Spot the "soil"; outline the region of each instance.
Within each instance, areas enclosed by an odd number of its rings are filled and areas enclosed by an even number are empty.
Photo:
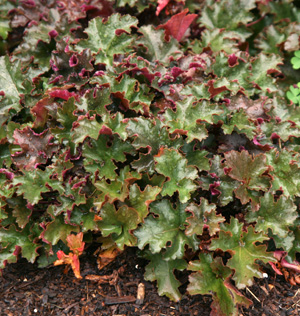
[[[12,316],[25,315],[71,315],[85,316],[99,315],[104,316],[108,315],[157,316],[172,315],[176,316],[193,315],[210,316],[211,296],[190,296],[186,293],[187,275],[183,274],[177,276],[181,282],[185,282],[180,289],[183,294],[182,300],[178,302],[172,302],[168,298],[158,296],[155,283],[148,282],[143,279],[144,268],[148,262],[136,256],[135,249],[128,248],[100,272],[97,267],[96,259],[91,253],[81,257],[81,274],[83,278],[78,281],[71,270],[66,273],[64,266],[55,266],[39,269],[36,264],[31,264],[22,259],[15,264],[8,265],[3,271],[3,275],[0,282],[0,315]],[[300,315],[300,289],[287,283],[282,277],[273,275],[267,278],[257,280],[253,286],[241,292],[254,302],[249,309],[241,308],[238,316],[287,316]],[[141,282],[145,287],[145,300],[140,304],[136,303],[137,289]],[[96,275],[101,276],[102,282],[94,282],[86,279],[88,275]]]

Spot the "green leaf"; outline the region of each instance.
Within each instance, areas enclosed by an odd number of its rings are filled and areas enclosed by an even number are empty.
[[[279,152],[275,149],[266,154],[268,166],[269,164],[272,168],[269,172],[272,177],[272,192],[279,190],[283,191],[284,195],[288,196],[300,196],[300,170],[295,162],[295,158],[292,153],[285,149],[284,149]]]
[[[266,245],[255,246],[257,242],[263,243],[262,242],[269,239],[263,232],[255,233],[253,227],[249,226],[247,232],[243,231],[243,223],[239,223],[237,219],[232,218],[229,224],[220,224],[221,230],[218,238],[213,239],[210,248],[212,250],[221,249],[221,250],[230,252],[232,256],[227,262],[227,266],[235,271],[233,278],[238,289],[253,285],[253,277],[262,278],[264,274],[260,271],[259,266],[256,262],[256,259],[266,263],[270,261],[275,261],[272,253],[266,252]]]
[[[117,134],[124,142],[127,139],[128,135],[126,130],[127,124],[124,120],[124,116],[119,112],[117,112],[116,115],[112,116],[108,116],[106,120],[105,118],[105,122],[106,126],[112,130],[113,134]]]
[[[232,273],[231,269],[223,265],[221,258],[213,259],[211,254],[200,253],[199,257],[200,261],[191,261],[187,270],[196,271],[189,276],[189,284],[187,290],[192,295],[200,294],[203,295],[208,294],[212,295],[213,301],[211,305],[212,311],[219,316],[238,316],[238,305],[243,305],[248,307],[252,302],[242,295],[230,282],[230,277]]]
[[[14,208],[12,213],[13,215],[16,219],[16,221],[19,227],[23,229],[27,224],[28,223],[32,213],[32,209],[29,209],[26,205],[26,201],[20,197],[15,197],[17,198],[10,199],[9,202],[10,207]]]
[[[3,268],[8,263],[12,263],[17,261],[17,255],[21,252],[23,257],[27,259],[29,262],[34,263],[35,259],[38,256],[37,249],[41,246],[36,243],[34,239],[38,237],[31,229],[30,225],[28,223],[25,228],[20,231],[16,229],[15,225],[11,225],[8,229],[2,227],[0,230],[1,249],[0,252],[0,267]]]
[[[139,32],[140,32],[144,35],[136,41],[136,44],[145,48],[145,52],[140,53],[143,57],[152,62],[158,61],[163,63],[167,63],[170,58],[179,50],[179,46],[178,42],[174,37],[170,37],[169,41],[165,41],[165,33],[163,29],[155,30],[152,25],[146,25],[148,26],[143,26],[139,28]]]
[[[232,134],[233,130],[240,134],[244,133],[251,141],[255,135],[256,130],[256,126],[252,123],[249,120],[247,115],[244,110],[238,110],[240,111],[236,112],[229,116],[228,122],[223,122],[225,123],[221,126],[225,134]]]
[[[143,11],[151,5],[151,3],[156,3],[152,0],[148,1],[140,0],[117,0],[116,7],[124,7],[127,5],[131,7],[133,7],[137,8],[139,12],[141,12]]]
[[[274,23],[278,23],[280,21],[285,19],[290,22],[300,22],[300,14],[298,8],[291,1],[287,0],[280,0],[282,1],[275,2],[271,2],[264,6],[260,6],[260,7],[262,14],[268,13],[274,15]]]
[[[296,212],[297,206],[293,202],[291,198],[289,198],[282,196],[276,201],[274,201],[274,197],[272,193],[268,192],[260,199],[261,206],[257,212],[249,212],[245,217],[248,222],[256,222],[255,230],[265,232],[269,229],[271,229],[273,234],[277,235],[283,239],[287,237],[289,230],[289,226],[292,226],[298,215],[297,210]]]
[[[188,161],[188,165],[191,165],[197,167],[197,169],[201,171],[204,170],[210,170],[209,159],[206,157],[209,153],[201,148],[197,148],[198,141],[194,141],[189,143],[185,143],[180,149],[181,149],[181,151],[185,153],[185,157]]]
[[[274,119],[267,122],[263,122],[265,123],[261,124],[259,129],[260,131],[260,136],[263,138],[268,138],[272,140],[274,136],[278,138],[278,137],[284,142],[288,140],[292,137],[300,137],[300,129],[294,126],[295,125],[291,122],[283,121],[285,122],[278,122]],[[297,121],[297,117],[294,117],[294,120]]]
[[[173,149],[162,149],[160,153],[154,158],[156,162],[155,170],[161,174],[167,177],[168,179],[164,184],[161,194],[164,196],[167,195],[172,196],[175,192],[179,192],[179,197],[182,203],[188,202],[191,192],[195,190],[197,187],[193,181],[197,176],[197,169],[191,166],[187,166],[187,161],[177,150]]]
[[[73,140],[76,144],[81,143],[88,137],[95,139],[97,139],[99,134],[101,130],[104,125],[104,123],[100,123],[96,120],[96,116],[88,118],[87,116],[84,117],[77,120],[73,127]]]
[[[121,100],[121,105],[127,109],[129,108],[141,113],[148,112],[151,102],[155,94],[150,93],[150,90],[147,85],[139,83],[138,81],[134,79],[129,77],[128,75],[124,74],[121,80],[117,80],[116,78],[107,76],[98,76],[92,79],[91,82],[93,84],[97,83],[101,86],[109,84],[111,92],[115,97]]]
[[[139,216],[140,222],[148,215],[149,211],[149,204],[156,199],[157,195],[158,195],[162,189],[157,186],[155,186],[147,185],[143,191],[139,188],[139,187],[135,182],[130,188],[129,194],[129,198],[125,201],[129,206],[133,208],[138,212]]]
[[[12,181],[13,185],[17,186],[17,192],[19,195],[23,194],[24,198],[31,204],[37,204],[42,198],[41,193],[50,191],[50,187],[45,185],[47,184],[51,186],[50,176],[53,171],[48,168],[44,171],[37,169],[33,170],[29,172],[24,172],[24,174],[19,176],[14,177]]]
[[[25,30],[22,43],[15,49],[14,53],[17,58],[21,60],[23,65],[25,64],[29,64],[33,62],[38,64],[40,73],[47,71],[50,67],[50,63],[51,53],[55,48],[55,42],[51,40],[49,33],[55,31],[58,33],[58,37],[62,38],[63,34],[69,35],[71,28],[79,27],[79,25],[74,23],[68,24],[66,16],[62,17],[56,9],[50,9],[48,14],[47,21],[41,20],[38,24],[30,23],[28,27],[25,28]],[[39,74],[37,72],[36,76]]]
[[[295,86],[290,86],[289,90],[286,94],[288,99],[292,101],[292,102],[296,104],[300,104],[300,89],[298,88],[293,87]]]
[[[139,214],[135,209],[131,208],[126,205],[121,206],[117,211],[113,204],[106,203],[101,209],[100,214],[102,219],[98,225],[101,231],[103,236],[106,237],[111,234],[112,238],[120,249],[124,249],[124,245],[131,246],[136,246],[136,237],[130,232],[136,228],[139,222]]]
[[[296,51],[298,52],[295,52],[295,56],[291,59],[291,63],[292,63],[294,69],[299,69],[300,67],[300,51]]]
[[[300,253],[300,229],[298,225],[292,229],[294,239],[293,240],[292,246],[289,250],[287,247],[283,248],[289,251],[288,254],[289,258],[291,258],[291,262],[292,261],[296,260],[296,253]],[[281,239],[282,241],[282,238]]]
[[[98,17],[90,20],[88,28],[84,29],[86,34],[87,32],[88,38],[80,41],[76,49],[83,49],[88,48],[93,52],[91,53],[97,54],[100,49],[101,54],[97,58],[97,62],[107,63],[107,64],[111,65],[115,54],[123,54],[132,51],[130,47],[134,40],[136,36],[130,34],[132,27],[136,27],[139,21],[134,17],[127,15],[114,14],[109,17],[105,23],[103,22],[102,18]]]
[[[75,232],[77,233],[80,231],[79,226],[73,224],[73,225],[66,224],[64,218],[63,214],[62,214],[58,216],[55,216],[53,221],[47,224],[42,233],[40,237],[41,237],[44,242],[49,243],[52,245],[56,245],[61,239],[65,244],[67,236],[71,234],[71,232]],[[49,208],[48,211],[49,213]]]
[[[276,79],[271,77],[268,73],[270,71],[274,72],[275,71],[279,71],[278,64],[282,64],[282,60],[279,56],[274,54],[268,55],[261,53],[254,60],[252,63],[251,75],[248,80],[252,83],[253,82],[259,86],[261,90],[266,91],[270,93],[277,91],[279,89],[275,83]]]
[[[281,27],[272,24],[267,27],[266,28],[263,32],[259,33],[255,41],[256,46],[262,51],[266,53],[274,53],[279,55],[280,53],[280,45],[286,40],[287,36],[283,31]]]
[[[110,98],[111,93],[109,88],[107,87],[103,87],[103,85],[100,89],[96,88],[93,90],[87,91],[84,95],[80,100],[80,101],[75,103],[78,109],[86,114],[89,112],[90,116],[94,115],[92,114],[97,114],[101,116],[104,115],[104,116],[109,114],[109,113],[105,107],[112,103],[112,101]]]
[[[243,39],[248,37],[252,33],[245,31],[242,37],[238,32],[229,31],[222,29],[212,29],[212,30],[207,29],[202,32],[201,42],[199,40],[199,44],[202,49],[209,48],[216,53],[220,51],[223,51],[229,54],[236,53],[238,50],[238,39]]]
[[[90,231],[96,232],[99,231],[99,222],[95,220],[95,212],[91,209],[93,206],[93,199],[90,203],[88,201],[86,205],[80,205],[79,207],[75,206],[71,213],[70,220],[67,222],[70,224],[74,224],[79,225],[81,229],[80,230],[84,233]]]
[[[208,86],[203,83],[197,83],[193,82],[192,84],[186,84],[182,89],[180,92],[181,95],[190,95],[194,96],[197,100],[201,100],[205,99],[206,100],[210,100],[210,94],[208,90]],[[205,103],[203,104],[207,105],[209,104]],[[210,103],[209,108],[211,105]]]
[[[200,19],[200,22],[209,29],[217,28],[221,29],[223,28],[227,30],[236,30],[241,28],[241,24],[245,25],[252,21],[253,15],[250,11],[256,7],[255,1],[253,0],[249,1],[245,0],[226,0],[219,2],[211,1],[207,1],[205,8],[201,11],[202,15]]]
[[[1,100],[0,109],[0,126],[10,117],[9,113],[12,109],[17,112],[21,109],[20,103],[21,97],[20,95],[26,91],[23,85],[24,77],[21,70],[21,62],[19,61],[11,62],[8,55],[0,57],[0,67],[1,71],[0,76],[0,92],[4,92],[4,96]]]
[[[213,71],[217,78],[214,83],[215,88],[219,87],[224,86],[229,90],[233,91],[235,95],[240,89],[244,89],[248,88],[249,84],[247,79],[249,76],[249,71],[250,65],[246,58],[240,59],[238,61],[233,67],[229,67],[228,58],[222,51],[216,56],[215,60],[210,67],[211,71]],[[245,95],[250,93],[246,90]],[[217,83],[221,80],[221,84]]]
[[[133,171],[129,171],[129,166],[127,166],[120,171],[120,175],[115,177],[115,179],[110,179],[108,182],[104,179],[95,182],[94,184],[96,188],[100,190],[101,194],[100,195],[100,199],[103,203],[106,199],[110,204],[111,203],[117,200],[124,202],[125,198],[127,198],[129,193],[129,189],[128,187],[130,183],[137,179],[141,179],[141,175]]]
[[[73,114],[76,109],[75,103],[74,105],[75,100],[72,96],[68,101],[64,102],[62,108],[58,108],[57,111],[57,120],[63,127],[64,128],[59,127],[53,128],[51,129],[51,133],[60,141],[58,142],[63,142],[64,144],[68,144],[71,148],[72,153],[74,154],[74,144],[72,138],[72,134],[73,123],[77,121],[77,117]]]
[[[97,173],[100,178],[105,177],[108,179],[114,179],[116,175],[115,171],[117,167],[113,162],[113,160],[120,162],[124,162],[126,159],[125,153],[134,154],[134,147],[130,143],[122,141],[120,138],[114,136],[113,141],[109,136],[101,134],[96,141],[92,139],[88,142],[84,142],[82,155],[87,159],[84,159],[84,164],[85,168],[88,172]]]
[[[10,24],[10,20],[8,19],[3,19],[1,16],[0,25],[0,34],[1,38],[5,40],[6,39],[7,39],[8,34],[11,30]]]
[[[171,109],[167,109],[164,116],[166,124],[170,127],[169,133],[177,133],[187,135],[188,142],[190,142],[194,139],[198,139],[200,141],[206,138],[208,134],[204,124],[200,123],[200,121],[203,121],[211,123],[213,122],[212,116],[221,114],[224,111],[217,106],[214,106],[203,100],[199,102],[196,102],[196,99],[192,97],[188,97],[183,100],[176,103],[176,112],[172,111]]]
[[[135,137],[132,144],[136,149],[145,148],[149,149],[147,155],[140,154],[140,159],[132,163],[133,168],[136,168],[138,172],[146,171],[150,173],[154,173],[154,160],[153,156],[157,154],[161,146],[176,148],[179,148],[182,144],[182,140],[177,138],[171,139],[168,132],[166,128],[161,121],[157,119],[152,121],[152,120],[141,117],[130,120],[126,129],[129,137]]]
[[[161,253],[155,254],[148,253],[143,256],[151,262],[145,267],[145,275],[144,273],[145,280],[152,281],[157,281],[158,291],[159,296],[165,295],[174,301],[179,301],[181,295],[178,288],[181,284],[175,277],[174,270],[184,270],[187,265],[186,261],[182,259],[170,260],[165,260]]]
[[[59,191],[60,195],[56,198],[60,204],[52,205],[47,209],[49,213],[51,208],[51,213],[55,216],[56,216],[62,213],[66,214],[71,211],[72,211],[75,205],[80,206],[78,205],[84,204],[86,203],[86,199],[84,194],[80,192],[82,188],[83,187],[77,186],[77,185],[76,181],[65,181],[64,185],[63,186],[60,182],[58,187],[54,187]],[[77,179],[77,182],[81,183]]]
[[[188,217],[186,221],[189,225],[186,229],[186,235],[190,235],[194,234],[201,235],[203,234],[204,228],[208,228],[211,236],[215,234],[220,230],[219,225],[220,223],[225,221],[224,217],[220,215],[217,215],[216,210],[216,204],[211,204],[204,198],[200,198],[200,205],[193,203],[187,206],[186,211],[192,213],[192,216]]]
[[[151,202],[150,211],[159,217],[154,217],[150,215],[146,218],[144,224],[133,233],[138,239],[137,245],[141,250],[148,244],[152,253],[157,253],[166,248],[164,255],[165,260],[171,260],[183,258],[186,244],[195,250],[199,242],[197,241],[196,236],[186,236],[184,232],[186,219],[188,215],[185,211],[186,204],[179,204],[175,209],[168,200],[160,200],[160,201]],[[170,247],[167,243],[171,243]]]

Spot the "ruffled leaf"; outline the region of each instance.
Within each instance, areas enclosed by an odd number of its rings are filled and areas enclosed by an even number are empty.
[[[275,202],[272,193],[268,192],[260,200],[260,209],[256,212],[249,212],[246,217],[247,222],[256,222],[255,229],[257,231],[267,232],[268,229],[272,229],[272,233],[284,239],[287,237],[289,230],[289,226],[293,225],[298,216],[296,211],[297,207],[296,206],[291,199],[284,196],[282,196]]]
[[[219,224],[225,221],[224,217],[220,215],[217,215],[216,210],[216,204],[209,204],[207,200],[201,197],[199,205],[192,203],[186,207],[186,211],[192,213],[192,216],[188,217],[186,221],[190,225],[186,229],[186,234],[189,235],[195,234],[202,235],[204,228],[208,228],[211,236],[218,232],[220,229]]]
[[[175,192],[179,192],[179,197],[182,203],[187,202],[190,197],[190,192],[195,190],[197,186],[193,181],[197,176],[197,170],[195,167],[187,165],[187,161],[177,150],[173,149],[161,149],[158,155],[154,158],[156,162],[155,170],[161,174],[167,177],[168,179],[164,184],[161,194],[164,196],[167,195],[172,196]]]
[[[130,232],[136,228],[139,222],[139,216],[136,210],[125,205],[121,206],[117,211],[114,206],[114,205],[107,203],[101,208],[100,215],[102,220],[99,223],[99,227],[104,237],[111,235],[112,238],[120,249],[124,249],[124,245],[131,246],[136,246],[136,237]]]
[[[150,211],[159,217],[148,216],[145,220],[144,224],[134,232],[134,233],[138,240],[137,244],[140,249],[142,249],[148,244],[152,253],[157,253],[164,249],[165,249],[164,258],[167,260],[172,260],[183,257],[186,244],[195,250],[198,244],[198,242],[195,236],[186,236],[184,232],[185,224],[188,214],[185,210],[186,206],[185,204],[179,204],[175,209],[168,200],[162,200],[151,203]],[[167,244],[171,243],[169,247]]]
[[[161,254],[162,253],[154,254],[149,254],[149,253],[144,256],[151,262],[145,267],[145,272],[144,276],[146,280],[151,281],[157,281],[158,291],[159,295],[165,295],[174,301],[179,301],[181,295],[178,288],[181,284],[176,278],[174,274],[174,270],[184,270],[187,265],[186,261],[182,259],[169,260],[165,260]]]
[[[236,282],[236,286],[240,289],[253,285],[253,277],[262,278],[264,274],[260,271],[259,266],[255,261],[259,260],[266,263],[274,260],[273,254],[266,252],[266,245],[255,246],[257,242],[262,242],[269,239],[263,232],[255,233],[253,227],[249,226],[247,231],[243,231],[243,224],[238,222],[238,220],[232,218],[229,224],[220,224],[221,230],[218,238],[213,239],[210,248],[212,250],[220,249],[224,251],[229,251],[232,256],[227,262],[227,266],[235,271],[232,279]]]
[[[194,261],[190,262],[188,269],[195,272],[189,276],[189,284],[187,290],[192,295],[201,294],[203,295],[208,294],[212,295],[213,301],[211,305],[212,310],[211,315],[226,316],[235,316],[239,315],[238,310],[238,305],[249,307],[252,302],[240,293],[230,282],[230,277],[232,273],[231,269],[223,265],[222,260],[219,258],[213,259],[212,254],[199,254],[199,261]]]

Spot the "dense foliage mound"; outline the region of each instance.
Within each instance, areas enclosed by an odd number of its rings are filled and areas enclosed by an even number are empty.
[[[252,304],[238,290],[251,285],[255,278],[264,277],[260,266],[271,264],[279,274],[285,266],[295,273],[289,274],[290,282],[298,283],[296,255],[300,250],[299,202],[300,190],[300,83],[300,54],[299,50],[300,22],[299,2],[260,0],[181,1],[171,0],[76,0],[0,0],[0,214],[0,268],[22,256],[42,267],[54,263],[71,263],[76,276],[80,278],[79,259],[86,243],[97,241],[105,251],[122,250],[126,247],[138,247],[141,255],[149,260],[145,275],[146,280],[157,281],[158,293],[174,300],[180,300],[179,282],[174,275],[175,270],[191,270],[187,289],[190,294],[212,294],[212,315],[236,315],[238,306]]]

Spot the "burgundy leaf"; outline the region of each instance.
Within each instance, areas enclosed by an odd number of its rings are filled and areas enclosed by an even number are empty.
[[[52,153],[58,149],[58,146],[50,143],[52,137],[51,133],[47,130],[39,134],[35,133],[30,127],[27,127],[22,130],[15,129],[13,136],[15,140],[14,144],[19,145],[22,149],[22,151],[12,155],[12,157],[15,163],[19,168],[23,168],[27,170],[31,170],[35,168],[39,164],[45,163]]]
[[[189,9],[185,9],[185,10],[171,17],[171,19],[166,23],[162,25],[159,25],[158,28],[164,28],[167,36],[172,35],[176,40],[180,41],[189,27],[190,25],[197,16],[196,14],[188,14],[187,16],[188,10]]]

